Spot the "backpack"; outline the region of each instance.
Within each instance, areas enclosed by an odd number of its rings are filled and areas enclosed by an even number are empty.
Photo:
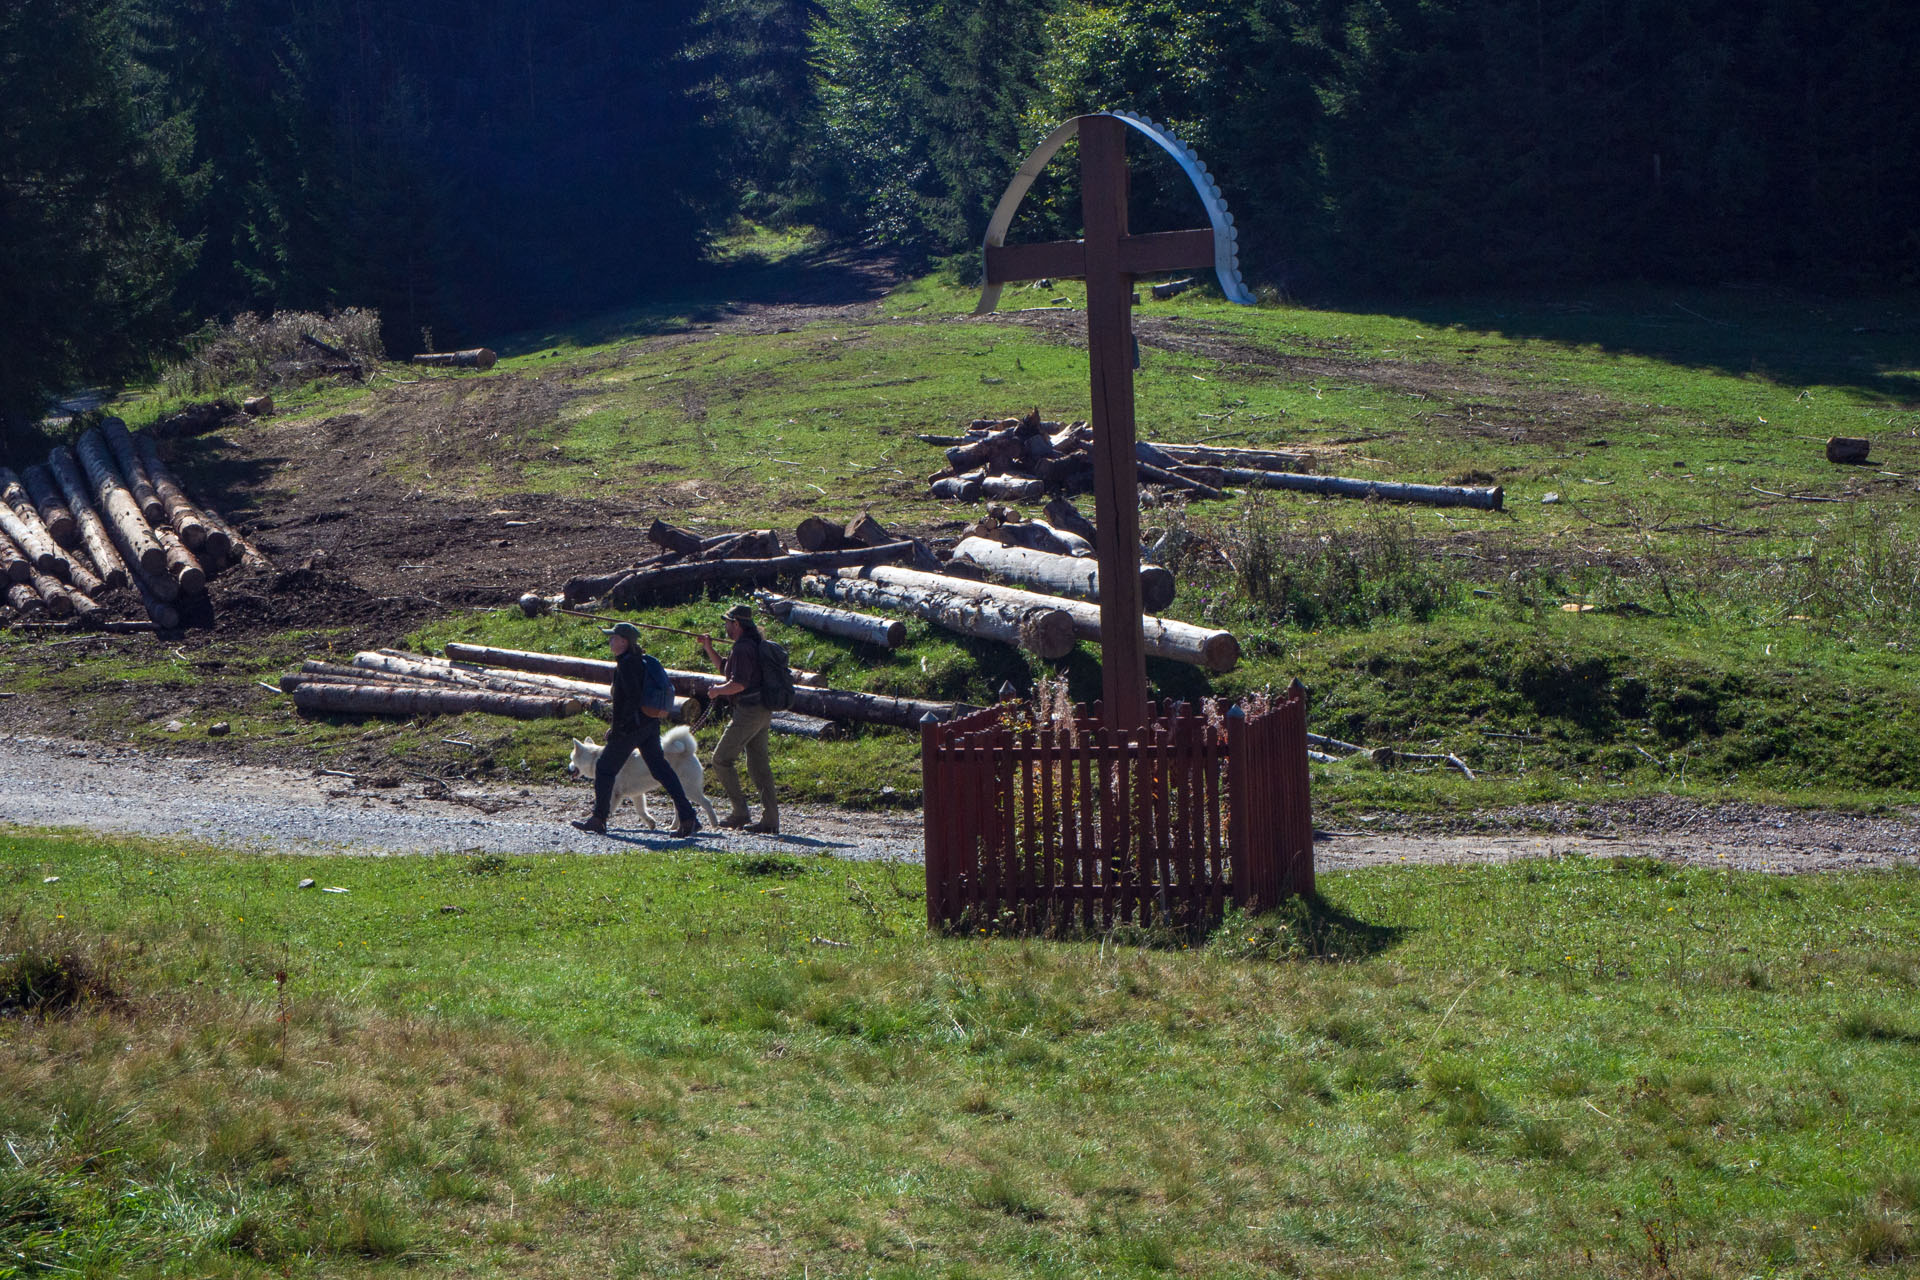
[[[641,703],[644,708],[657,711],[664,710],[671,713],[674,706],[675,691],[670,678],[662,664],[650,654],[643,654],[642,659],[642,680]]]
[[[783,645],[763,639],[758,647],[759,655],[760,683],[759,693],[762,706],[772,710],[791,710],[795,700],[795,685],[788,652]]]

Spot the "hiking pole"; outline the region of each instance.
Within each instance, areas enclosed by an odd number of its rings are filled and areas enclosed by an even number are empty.
[[[615,619],[614,621],[629,621],[635,628],[671,633],[699,639],[702,633],[668,626]],[[605,617],[599,614],[552,605],[548,607],[552,612],[597,621],[607,621]]]

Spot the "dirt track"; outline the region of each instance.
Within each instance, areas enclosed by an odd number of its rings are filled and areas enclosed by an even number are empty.
[[[629,810],[610,839],[576,833],[565,821],[585,810],[587,787],[461,786],[452,791],[419,779],[386,788],[303,770],[149,756],[134,750],[46,738],[0,740],[0,823],[189,838],[223,846],[277,853],[413,854],[476,851],[511,853],[604,853],[670,847],[682,843],[648,830]],[[1664,813],[1620,814],[1609,831],[1330,832],[1317,844],[1317,863],[1325,871],[1364,866],[1500,862],[1553,855],[1644,856],[1689,864],[1784,872],[1808,872],[1920,864],[1920,826],[1911,815],[1879,817],[1734,806],[1712,807],[1674,803]],[[707,831],[693,843],[714,850],[829,854],[852,859],[918,861],[921,853],[919,814],[872,814],[796,806],[783,813],[787,833],[776,839]],[[1551,814],[1532,814],[1528,822],[1553,822]],[[668,806],[656,801],[656,816],[664,823]]]

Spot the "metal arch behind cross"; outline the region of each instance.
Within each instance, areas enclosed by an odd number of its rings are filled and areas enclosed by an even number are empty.
[[[1254,302],[1240,278],[1233,220],[1197,156],[1153,121],[1123,113],[1100,113],[1071,119],[1054,130],[1023,163],[995,210],[984,243],[985,285],[976,315],[992,311],[1005,283],[1044,278],[1081,278],[1086,280],[1101,629],[1104,718],[1107,727],[1124,731],[1145,725],[1148,714],[1140,590],[1139,522],[1133,388],[1132,285],[1135,276],[1164,271],[1215,269],[1228,299],[1247,306]],[[1209,228],[1138,235],[1128,234],[1128,171],[1124,144],[1129,127],[1145,135],[1169,153],[1194,182],[1209,215]],[[1084,229],[1083,240],[1009,246],[1004,243],[1007,228],[1035,178],[1069,138],[1080,138]]]

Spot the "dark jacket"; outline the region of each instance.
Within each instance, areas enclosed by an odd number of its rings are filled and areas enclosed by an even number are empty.
[[[643,711],[645,681],[643,656],[637,647],[631,646],[616,659],[616,667],[611,684],[612,692],[611,729],[613,733],[630,734],[644,731],[650,721]]]

